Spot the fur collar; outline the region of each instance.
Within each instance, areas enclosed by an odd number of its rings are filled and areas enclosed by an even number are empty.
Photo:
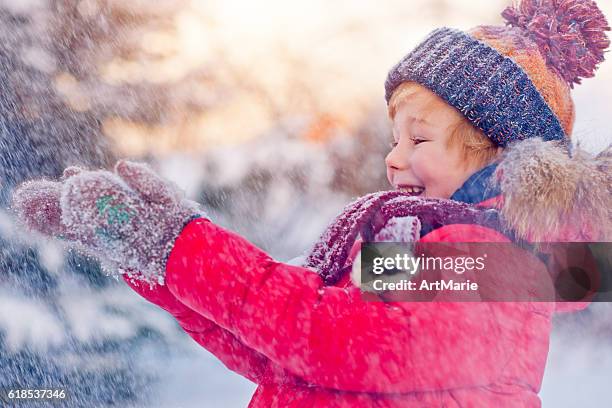
[[[612,145],[597,155],[593,155],[577,147],[569,156],[563,144],[537,139],[527,139],[513,144],[506,148],[490,181],[499,187],[503,198],[500,209],[502,217],[520,238],[535,242],[540,241],[612,241]]]

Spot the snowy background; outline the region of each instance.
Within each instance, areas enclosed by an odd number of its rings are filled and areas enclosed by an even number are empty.
[[[364,193],[386,188],[383,159],[388,147],[389,129],[385,114],[383,84],[387,70],[433,28],[445,25],[465,29],[481,23],[501,24],[499,13],[507,3],[500,0],[279,1],[250,2],[233,0],[0,0],[0,205],[6,208],[11,190],[24,179],[57,176],[70,164],[109,168],[119,156],[148,161],[162,174],[182,186],[190,197],[203,203],[216,222],[240,233],[278,259],[287,260],[304,252],[335,214],[351,199]],[[72,395],[68,407],[246,407],[256,385],[230,371],[186,335],[169,315],[135,295],[122,283],[103,276],[97,263],[19,230],[8,211],[0,209],[0,387],[64,386]],[[612,407],[612,307],[599,303],[582,312],[557,316],[542,393],[543,407]],[[577,114],[573,138],[595,153],[611,142],[612,61],[602,64],[595,79],[587,79],[573,91]],[[599,0],[598,5],[612,18],[612,0]]]

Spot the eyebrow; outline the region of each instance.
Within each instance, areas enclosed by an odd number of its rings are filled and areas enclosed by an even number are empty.
[[[416,123],[416,124],[431,128],[435,127],[436,126],[432,123],[424,119],[415,117],[414,116],[410,116],[407,121],[409,125],[412,125]],[[395,135],[396,129],[396,127],[398,122],[394,120],[393,123],[392,130],[392,134]]]
[[[414,117],[410,116],[412,117],[409,117],[408,122],[412,124],[412,123],[416,123],[422,125],[428,126],[429,127],[433,127],[434,125],[430,122],[424,119]]]

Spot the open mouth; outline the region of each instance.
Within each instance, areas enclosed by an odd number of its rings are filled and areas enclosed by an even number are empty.
[[[419,196],[423,194],[425,190],[425,188],[420,186],[411,185],[407,185],[399,184],[401,185],[397,185],[396,189],[405,193],[407,193],[413,196]]]

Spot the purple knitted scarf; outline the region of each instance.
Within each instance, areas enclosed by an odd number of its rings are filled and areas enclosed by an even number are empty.
[[[422,231],[428,232],[447,224],[475,224],[485,226],[499,230],[503,229],[499,221],[497,210],[489,208],[480,208],[473,205],[452,200],[429,198],[419,198],[403,192],[397,191],[382,191],[366,195],[347,205],[343,210],[327,228],[320,238],[314,245],[303,266],[315,269],[323,279],[327,285],[331,285],[338,281],[347,270],[346,265],[349,253],[359,233],[365,242],[372,242],[376,233],[382,229],[392,217],[418,216],[423,226]]]

